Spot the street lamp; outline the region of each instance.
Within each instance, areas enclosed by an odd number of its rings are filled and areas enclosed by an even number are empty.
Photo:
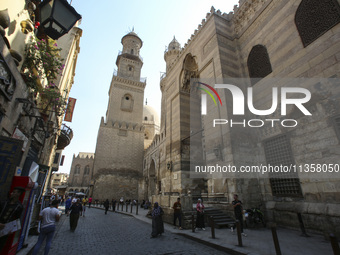
[[[55,40],[59,38],[65,34],[69,32],[69,31],[80,18],[81,20],[81,15],[77,13],[75,9],[65,0],[44,0],[40,5],[40,21],[41,25],[44,29],[45,34],[51,38]]]

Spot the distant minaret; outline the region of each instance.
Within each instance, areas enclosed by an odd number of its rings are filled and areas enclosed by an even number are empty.
[[[173,39],[171,42],[170,42],[166,51],[164,54],[164,59],[166,62],[166,70],[168,73],[168,70],[171,65],[174,61],[179,53],[180,53],[181,49],[181,47],[180,43],[176,40],[175,35]]]

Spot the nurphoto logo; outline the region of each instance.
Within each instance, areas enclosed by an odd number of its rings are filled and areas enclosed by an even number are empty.
[[[247,110],[252,114],[256,116],[266,116],[274,114],[280,107],[280,116],[287,116],[287,106],[291,105],[296,107],[306,116],[310,116],[312,115],[305,106],[304,104],[308,103],[311,98],[311,93],[308,89],[300,87],[271,87],[271,104],[270,108],[264,109],[258,109],[255,107],[253,87],[247,87],[245,96],[244,92],[237,86],[232,84],[215,84],[214,87],[205,83],[199,82],[195,82],[210,89],[215,94],[219,101],[222,107],[222,101],[220,96],[215,89],[223,89],[231,93],[232,99],[232,114],[235,116],[245,116],[245,106],[247,106]],[[215,127],[218,125],[230,125],[230,127],[237,126],[245,127],[247,126],[252,128],[261,127],[268,123],[273,127],[277,123],[281,124],[282,127],[296,127],[299,122],[295,119],[287,119],[280,117],[282,118],[270,118],[266,119],[262,118],[237,120],[222,118],[214,118],[212,122],[212,126]],[[206,93],[201,94],[201,115],[207,115],[207,94],[211,97],[216,107],[217,105],[216,100],[210,91],[205,88],[199,87],[197,88]]]

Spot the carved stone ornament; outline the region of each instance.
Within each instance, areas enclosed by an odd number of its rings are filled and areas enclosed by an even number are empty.
[[[0,54],[0,90],[6,98],[7,100],[11,100],[13,97],[14,92],[16,87],[16,82],[4,58],[2,54]]]
[[[182,90],[189,93],[190,91],[190,79],[198,78],[198,66],[193,56],[190,53],[185,57],[183,65],[182,78],[181,83],[182,81]]]

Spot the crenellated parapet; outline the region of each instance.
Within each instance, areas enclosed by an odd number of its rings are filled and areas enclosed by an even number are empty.
[[[115,129],[130,131],[140,132],[144,132],[145,129],[144,125],[135,123],[129,123],[122,121],[118,121],[114,120],[107,123],[104,122],[104,118],[102,118],[101,122],[100,127],[109,127]]]
[[[235,33],[236,35],[240,35],[257,17],[262,11],[272,0],[239,0],[239,6],[235,5],[234,8],[234,16],[233,20]]]
[[[76,157],[74,155],[74,158],[79,159],[94,159],[95,155],[94,153],[80,152],[79,153]]]
[[[234,16],[233,12],[225,13],[223,13],[219,10],[217,10],[212,6],[210,10],[211,11],[206,14],[206,19],[202,19],[201,24],[198,25],[197,29],[195,29],[193,33],[184,45],[184,47],[179,50],[173,51],[167,50],[166,49],[164,58],[168,57],[168,55],[173,54],[177,55],[167,67],[167,72],[171,71],[177,62],[182,56],[186,50],[190,45],[196,38],[197,36],[202,30],[210,19],[215,15],[220,17],[226,20],[226,21],[230,21],[232,20]]]
[[[146,148],[144,152],[145,152],[144,154],[146,155],[153,151],[155,149],[161,144],[165,141],[166,137],[165,137],[164,133],[160,133],[162,134],[156,134],[153,139],[152,143]]]

